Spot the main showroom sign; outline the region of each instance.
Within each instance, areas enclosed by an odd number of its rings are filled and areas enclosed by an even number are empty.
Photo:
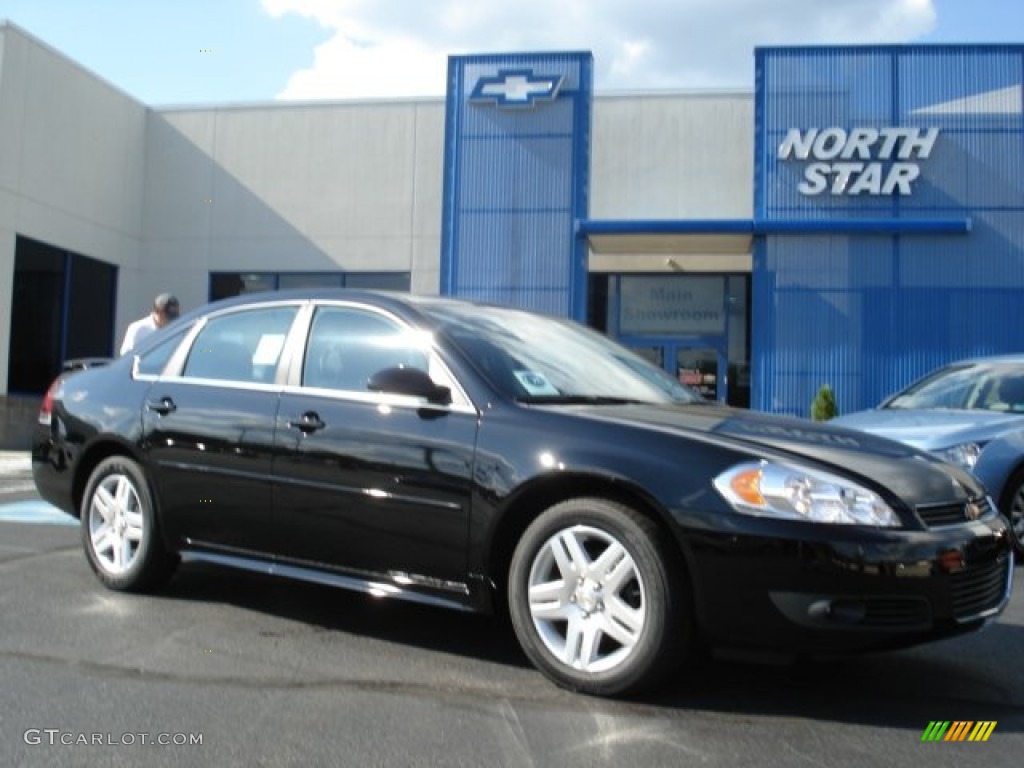
[[[881,128],[829,128],[790,129],[778,149],[778,158],[782,160],[813,160],[804,167],[803,179],[797,187],[803,195],[812,196],[827,193],[833,195],[911,195],[913,182],[921,175],[920,162],[929,157],[940,132],[938,128],[891,127]]]

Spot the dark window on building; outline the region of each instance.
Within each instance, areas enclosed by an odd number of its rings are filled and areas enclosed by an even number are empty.
[[[398,291],[408,292],[410,288],[410,273],[366,272],[353,272],[344,274],[344,286],[349,288]]]
[[[112,356],[113,350],[113,326],[117,268],[94,259],[18,235],[16,242],[9,356],[8,391],[12,393],[42,393],[59,372],[64,361],[72,358]]]
[[[304,288],[320,288],[343,287],[380,290],[409,291],[411,284],[411,274],[407,272],[305,272],[301,273],[285,272],[257,273],[235,272],[210,273],[210,300],[214,301],[247,293]]]
[[[114,310],[116,299],[116,286],[117,272],[116,268],[95,259],[76,254],[70,254],[70,275],[67,313],[69,317],[64,354],[64,359],[99,356],[111,356],[113,352],[112,330],[114,326]]]
[[[602,332],[607,332],[608,328],[607,319],[608,311],[609,275],[600,273],[593,273],[588,276],[588,303],[587,324],[591,327]]]
[[[65,254],[61,251],[31,240],[19,237],[16,243],[9,360],[8,391],[14,393],[32,393],[44,391],[52,379],[61,368],[62,310],[64,303],[64,290]]]
[[[340,273],[280,273],[278,281],[278,289],[283,290],[305,288],[333,288],[342,287],[344,276]]]
[[[214,301],[243,294],[277,290],[277,277],[275,273],[210,273],[210,300]]]
[[[748,408],[750,404],[751,375],[750,370],[750,318],[751,284],[750,275],[742,274],[728,277],[727,302],[729,336],[727,350],[729,386],[727,394],[727,404],[738,407]]]

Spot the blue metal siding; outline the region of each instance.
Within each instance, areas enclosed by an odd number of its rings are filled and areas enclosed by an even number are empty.
[[[526,308],[584,319],[586,278],[585,247],[575,236],[575,222],[587,216],[592,79],[592,57],[589,52],[457,57],[450,58],[445,153],[441,293]],[[511,108],[491,102],[472,101],[470,97],[481,78],[497,78],[503,70],[529,71],[537,77],[564,77],[556,99]]]
[[[757,55],[756,189],[757,229],[765,233],[755,245],[753,279],[753,407],[805,415],[819,386],[831,384],[842,412],[868,407],[934,367],[965,356],[1024,350],[1024,109],[1020,88],[1024,77],[1024,46],[874,46],[866,47],[759,49]],[[938,128],[940,132],[929,158],[917,160],[921,172],[909,195],[802,195],[798,190],[805,164],[778,157],[778,148],[789,130],[834,127],[845,129],[899,127]],[[887,220],[895,222],[970,219],[970,232],[955,235],[955,227],[901,234],[808,234],[829,221]],[[782,221],[797,222],[792,235],[771,224]]]

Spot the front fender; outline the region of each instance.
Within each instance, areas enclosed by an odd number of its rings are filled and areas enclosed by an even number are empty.
[[[991,497],[998,503],[1005,492],[1007,483],[1016,471],[1024,465],[1024,431],[1015,431],[990,441],[983,450],[972,473],[983,483]]]

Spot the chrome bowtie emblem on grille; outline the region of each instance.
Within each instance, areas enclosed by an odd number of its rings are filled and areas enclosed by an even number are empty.
[[[534,107],[538,101],[552,101],[556,99],[564,78],[560,76],[535,76],[531,69],[501,69],[496,76],[481,77],[476,83],[469,97],[469,102],[493,102],[500,107]]]

